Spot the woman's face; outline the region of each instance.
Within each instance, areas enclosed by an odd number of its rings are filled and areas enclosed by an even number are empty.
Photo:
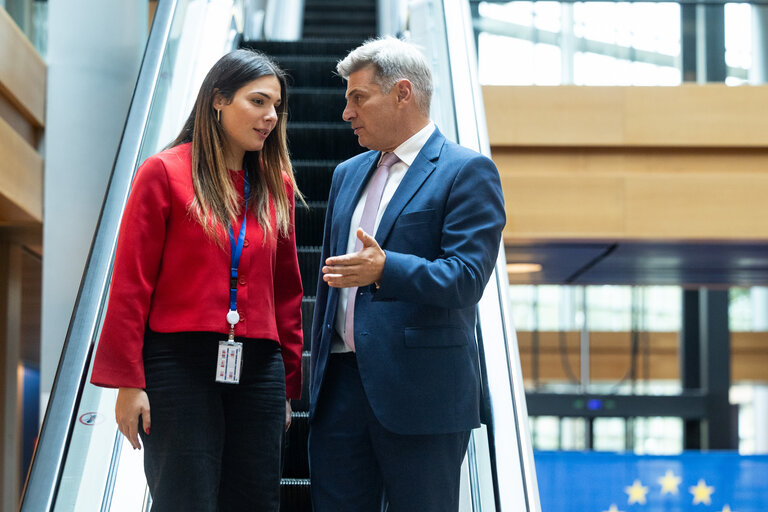
[[[220,111],[220,120],[225,136],[226,146],[225,151],[241,161],[246,151],[260,151],[263,147],[266,139],[277,124],[278,120],[277,108],[282,101],[280,83],[275,75],[267,75],[251,81],[236,91],[230,103],[223,96],[217,96],[214,102],[214,108]]]

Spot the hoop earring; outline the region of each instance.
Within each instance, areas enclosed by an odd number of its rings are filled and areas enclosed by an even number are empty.
[[[219,109],[217,109],[217,120],[220,124],[221,120],[221,110]]]

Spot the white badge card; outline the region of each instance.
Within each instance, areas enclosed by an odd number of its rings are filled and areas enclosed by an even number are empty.
[[[243,346],[241,342],[227,341],[221,341],[219,344],[216,375],[216,382],[229,383],[235,384],[239,383],[242,361],[242,348]]]

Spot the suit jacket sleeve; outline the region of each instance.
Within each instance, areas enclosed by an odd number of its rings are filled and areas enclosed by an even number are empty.
[[[145,380],[142,354],[144,333],[149,311],[152,294],[156,283],[165,241],[165,230],[170,208],[168,177],[161,158],[152,157],[145,162],[137,172],[122,218],[113,271],[108,308],[95,357],[91,382],[99,386],[145,388]]]
[[[278,331],[286,376],[286,397],[290,399],[297,399],[301,397],[302,381],[302,352],[303,342],[301,312],[301,305],[303,293],[296,248],[295,229],[295,204],[294,189],[286,179],[286,189],[290,202],[290,229],[288,235],[278,237],[276,255],[275,282],[274,286],[276,323]]]
[[[460,167],[456,173],[445,203],[442,227],[439,257],[431,260],[413,255],[385,250],[386,258],[380,287],[374,294],[373,301],[392,299],[456,309],[470,307],[479,301],[497,260],[502,232],[506,217],[502,192],[498,171],[491,160],[478,154],[473,157],[457,163]]]
[[[329,290],[329,286],[323,279],[322,271],[319,271],[318,278],[315,305],[312,326],[312,345],[313,351],[312,356],[316,357],[315,347],[319,346],[323,328],[323,323],[325,316]],[[334,170],[325,218],[322,250],[318,268],[322,269],[326,260],[331,254],[331,240],[332,222],[335,202],[338,192],[338,188],[340,180],[340,175],[339,166]]]

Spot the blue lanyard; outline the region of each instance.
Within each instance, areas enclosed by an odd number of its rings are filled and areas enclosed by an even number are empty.
[[[250,193],[250,187],[247,175],[244,175],[244,216],[243,220],[236,243],[232,226],[230,226],[231,258],[230,293],[230,311],[237,311],[237,286],[238,270],[246,233],[247,208],[248,200]]]

